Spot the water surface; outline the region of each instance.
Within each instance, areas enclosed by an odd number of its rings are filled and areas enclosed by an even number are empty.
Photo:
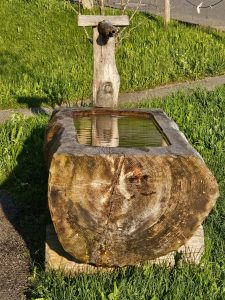
[[[74,118],[74,122],[77,133],[78,143],[91,146],[118,147],[160,147],[168,145],[163,135],[155,123],[153,119],[149,118],[130,116],[108,115],[92,115],[90,116],[77,116]]]

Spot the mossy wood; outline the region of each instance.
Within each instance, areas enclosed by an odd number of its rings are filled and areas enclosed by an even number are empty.
[[[63,108],[54,112],[47,130],[45,142],[45,153],[49,168],[48,201],[53,223],[60,242],[65,250],[80,262],[109,267],[131,265],[163,256],[179,248],[191,237],[212,209],[218,196],[218,187],[215,179],[200,156],[187,141],[174,122],[169,119],[161,110],[124,110],[96,109],[75,109]],[[169,143],[167,147],[124,148],[92,147],[78,144],[73,120],[76,115],[83,116],[103,113],[140,116],[148,118],[152,117],[161,129]]]

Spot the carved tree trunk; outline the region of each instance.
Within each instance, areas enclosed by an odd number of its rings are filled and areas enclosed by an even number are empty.
[[[90,15],[86,16],[78,15],[78,26],[93,26],[93,102],[94,106],[101,107],[116,107],[118,103],[118,98],[120,82],[120,78],[117,70],[115,58],[115,40],[116,26],[125,26],[129,25],[129,20],[128,16],[124,15],[118,16],[104,16]],[[102,0],[101,3],[105,2]]]
[[[115,54],[115,37],[106,38],[106,36],[99,34],[97,26],[93,30],[93,54],[94,58],[93,63],[93,102],[94,106],[101,107],[113,107],[117,106],[118,98],[120,83],[120,78],[116,67]]]
[[[152,116],[165,134],[170,143],[167,147],[123,148],[94,147],[81,145],[77,142],[73,119],[75,115],[102,114],[103,110],[90,110],[62,109],[56,112],[51,120],[46,134],[45,149],[46,158],[49,166],[49,206],[54,226],[60,242],[65,250],[81,262],[93,264],[99,266],[116,266],[133,265],[165,255],[178,248],[190,239],[212,208],[218,196],[218,187],[215,179],[199,155],[189,144],[173,122],[168,119],[161,111],[111,111],[112,114],[138,115],[146,117]]]

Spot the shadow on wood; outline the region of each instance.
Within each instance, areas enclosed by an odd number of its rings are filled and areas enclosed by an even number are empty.
[[[88,273],[107,272],[111,272],[117,269],[117,268],[96,267],[96,266],[79,262],[65,251],[58,240],[56,233],[52,224],[48,224],[46,228],[45,258],[46,269],[60,271],[64,274],[68,276],[74,276],[80,273]],[[167,255],[158,258],[154,260],[147,261],[146,264],[156,264],[162,266],[172,267],[176,264],[182,264],[182,262],[192,263],[198,265],[204,252],[204,233],[203,228],[201,225],[196,232],[190,240],[183,246],[179,248],[177,252],[175,251]],[[177,261],[177,256],[179,258]]]

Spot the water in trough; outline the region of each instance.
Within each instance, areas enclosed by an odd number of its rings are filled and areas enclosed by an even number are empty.
[[[77,138],[79,143],[82,144],[92,146],[117,147],[163,147],[168,145],[162,133],[152,118],[148,118],[132,116],[123,116],[107,114],[102,115],[76,116],[74,120],[75,127],[77,131]]]

